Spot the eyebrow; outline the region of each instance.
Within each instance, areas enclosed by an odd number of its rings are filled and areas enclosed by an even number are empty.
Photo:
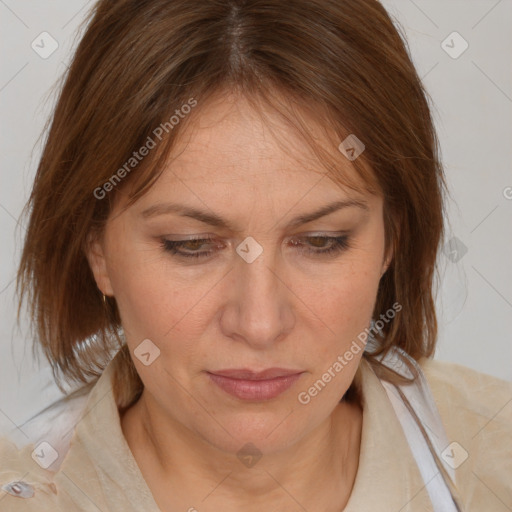
[[[232,231],[236,231],[230,222],[215,214],[211,213],[189,206],[176,203],[160,203],[152,206],[142,211],[140,215],[145,219],[168,214],[179,214],[184,217],[192,218],[212,226],[226,229]],[[297,216],[288,223],[287,228],[295,228],[299,226],[313,221],[343,209],[353,207],[359,208],[367,212],[369,211],[368,204],[363,200],[349,199],[351,200],[338,201],[328,204],[315,211]]]

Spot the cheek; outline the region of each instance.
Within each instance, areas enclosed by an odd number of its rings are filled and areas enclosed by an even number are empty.
[[[365,288],[344,285],[342,289],[338,288],[327,290],[322,300],[325,305],[319,312],[315,331],[317,335],[315,343],[315,357],[318,357],[322,368],[335,361],[338,356],[344,354],[352,345],[362,348],[356,352],[361,353],[364,349],[366,338],[361,342],[361,335],[369,325],[374,306],[376,290],[373,284],[369,283]],[[325,335],[321,336],[322,331]]]
[[[356,319],[369,317],[372,313],[380,279],[380,270],[375,257],[356,254],[351,261],[347,261],[332,270],[329,275],[317,281],[309,280],[303,284],[305,297],[307,297],[307,302],[327,323],[337,327],[350,324]]]
[[[354,341],[360,346],[365,346],[358,337],[368,328],[375,305],[380,277],[380,271],[379,260],[374,253],[365,253],[359,252],[351,261],[339,266],[330,273],[329,279],[323,279],[317,282],[309,281],[304,284],[303,290],[307,299],[305,303],[315,314],[315,331],[318,335],[315,346],[318,351],[318,355],[324,362],[336,359],[337,355],[342,354],[351,346]]]
[[[111,239],[110,244],[110,257],[107,262],[109,275],[125,333],[130,333],[136,339],[153,337],[157,339],[167,332],[171,330],[193,305],[195,295],[184,279],[174,278],[169,273],[170,268],[165,254],[156,251],[154,245],[150,247],[146,244],[130,244],[129,240],[119,239]]]

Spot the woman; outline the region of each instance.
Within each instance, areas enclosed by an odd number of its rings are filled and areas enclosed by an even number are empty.
[[[27,298],[39,341],[61,382],[83,383],[83,387],[21,428],[22,440],[4,439],[1,445],[1,510],[201,511],[274,509],[284,511],[506,510],[512,506],[510,426],[512,390],[509,384],[455,365],[432,361],[437,331],[432,288],[437,251],[443,232],[443,174],[426,96],[404,43],[383,7],[375,0],[225,1],[106,0],[98,2],[73,60],[54,115],[29,202],[30,218],[19,273],[20,302]]]

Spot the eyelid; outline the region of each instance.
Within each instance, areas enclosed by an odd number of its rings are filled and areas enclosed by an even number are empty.
[[[187,238],[186,235],[165,235],[159,238],[164,241],[175,242],[202,241],[209,242],[219,240],[219,237],[207,234],[203,235],[191,235]],[[334,238],[344,236],[344,235],[349,236],[350,232],[346,230],[344,231],[331,231],[309,232],[291,235],[287,238],[313,238],[317,237]]]
[[[296,234],[290,236],[293,237],[336,237],[345,235],[349,235],[351,233],[347,230],[340,230],[336,231],[316,231]]]
[[[322,257],[326,258],[333,257],[338,257],[342,253],[352,247],[352,239],[350,235],[346,233],[334,235],[323,232],[312,234],[302,234],[299,236],[295,236],[295,240],[299,240],[298,244],[293,242],[292,245],[298,249],[300,253],[305,253],[312,257]],[[179,249],[188,242],[199,241],[203,245],[210,243],[215,243],[215,238],[210,236],[195,236],[188,239],[170,240],[165,237],[161,238],[161,244],[164,250],[171,254],[174,257],[183,261],[188,260],[192,262],[194,259],[198,261],[209,259],[217,255],[217,251],[213,250],[193,251],[188,252]],[[331,245],[326,248],[316,248],[306,243],[301,243],[300,240],[306,240],[316,238],[325,239]]]

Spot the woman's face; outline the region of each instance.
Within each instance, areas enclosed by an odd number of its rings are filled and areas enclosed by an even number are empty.
[[[88,256],[100,290],[115,297],[132,357],[145,387],[144,396],[149,409],[221,450],[236,452],[249,441],[265,454],[294,444],[328,419],[351,383],[363,351],[353,343],[370,322],[380,278],[386,269],[382,198],[342,189],[322,173],[321,165],[288,126],[270,114],[274,130],[280,130],[280,144],[245,100],[228,97],[199,107],[202,113],[188,126],[174,152],[175,156],[152,189],[122,214],[119,202],[110,218],[103,239],[93,245]],[[242,380],[213,375],[225,370],[251,370],[255,372],[278,368],[296,376],[246,382],[250,375],[238,375]],[[351,163],[339,152],[343,172],[354,173]],[[339,205],[325,216],[311,215],[335,203]],[[320,379],[320,391],[307,392]],[[342,358],[350,348],[354,358]]]

